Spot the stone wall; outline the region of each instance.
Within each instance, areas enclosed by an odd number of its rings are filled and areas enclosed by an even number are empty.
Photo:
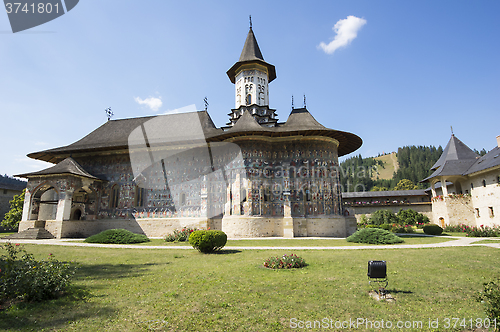
[[[474,217],[472,203],[470,196],[466,195],[462,196],[451,195],[446,197],[434,198],[432,204],[432,209],[435,223],[441,226],[446,225],[454,225],[465,224],[471,226],[476,226],[476,222]]]
[[[235,216],[227,216],[222,219],[218,218],[209,219],[197,218],[143,219],[130,219],[80,220],[67,220],[63,221],[49,220],[44,222],[44,228],[57,238],[84,238],[98,233],[108,229],[126,229],[135,233],[144,234],[149,237],[164,237],[176,230],[180,230],[184,228],[211,229],[223,230],[231,238],[273,237],[304,237],[308,236],[321,237],[347,237],[356,231],[356,218],[337,216],[302,218]],[[19,231],[30,228],[43,226],[33,221],[21,221]],[[289,228],[294,231],[288,236],[286,232],[287,228],[286,221],[291,221]]]

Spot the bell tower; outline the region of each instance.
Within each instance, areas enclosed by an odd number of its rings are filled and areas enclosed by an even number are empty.
[[[269,95],[268,84],[276,78],[276,74],[275,67],[264,60],[253,31],[250,18],[250,27],[239,61],[234,64],[227,72],[228,77],[235,86],[235,108],[229,113],[230,119],[226,126],[232,127],[243,114],[245,111],[249,111],[256,121],[263,126],[270,127],[274,127],[277,121],[276,110],[269,109]]]

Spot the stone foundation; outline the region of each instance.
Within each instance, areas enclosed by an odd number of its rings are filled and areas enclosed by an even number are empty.
[[[68,238],[73,237],[84,238],[101,232],[108,229],[126,229],[135,233],[144,234],[149,237],[163,237],[175,230],[180,230],[184,228],[211,229],[222,230],[231,238],[272,237],[285,237],[289,238],[296,237],[347,237],[356,231],[356,219],[353,217],[331,216],[305,218],[273,217],[229,216],[222,219],[218,218],[211,219],[201,218],[137,219],[115,219],[66,221],[49,220],[45,221],[44,228],[57,238]],[[22,221],[19,226],[19,232],[29,228],[41,227],[40,221]]]

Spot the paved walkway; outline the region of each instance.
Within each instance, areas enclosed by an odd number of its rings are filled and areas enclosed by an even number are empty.
[[[482,246],[486,246],[500,249],[500,241],[497,243],[474,243],[489,238],[450,237],[442,237],[452,239],[454,239],[449,241],[429,244],[415,244],[411,245],[407,244],[389,245],[370,245],[348,246],[330,246],[326,247],[314,246],[298,246],[294,247],[272,246],[225,246],[224,249],[229,250],[316,250],[348,250],[371,249],[403,249],[426,248],[461,247]],[[37,244],[84,247],[119,248],[148,249],[194,249],[190,246],[171,246],[167,245],[161,246],[135,245],[99,244],[84,243],[80,242],[74,242],[82,239],[60,239],[38,240],[12,240],[0,239],[0,243],[4,242]],[[313,238],[316,239],[328,239],[333,240],[330,238]],[[237,239],[228,239],[232,241]],[[275,239],[283,239],[281,238],[272,238]]]

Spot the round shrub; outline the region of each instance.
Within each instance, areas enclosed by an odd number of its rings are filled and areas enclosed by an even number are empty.
[[[374,244],[391,244],[400,243],[404,242],[404,240],[390,232],[379,228],[367,228],[359,230],[347,238],[347,242],[365,243]]]
[[[92,243],[115,244],[129,244],[136,243],[149,242],[150,240],[145,235],[139,234],[134,233],[124,229],[110,229],[89,237],[85,239],[85,242]]]
[[[299,268],[303,267],[307,265],[304,259],[294,254],[288,255],[284,254],[282,257],[276,256],[278,257],[271,257],[264,262],[264,267],[272,269],[286,269]]]
[[[215,230],[198,230],[191,233],[189,237],[189,243],[196,249],[203,253],[211,253],[219,250],[223,248],[227,241],[227,235],[223,231]]]
[[[428,235],[438,235],[442,234],[443,230],[444,229],[435,224],[431,224],[429,225],[425,225],[423,228],[424,233]]]

